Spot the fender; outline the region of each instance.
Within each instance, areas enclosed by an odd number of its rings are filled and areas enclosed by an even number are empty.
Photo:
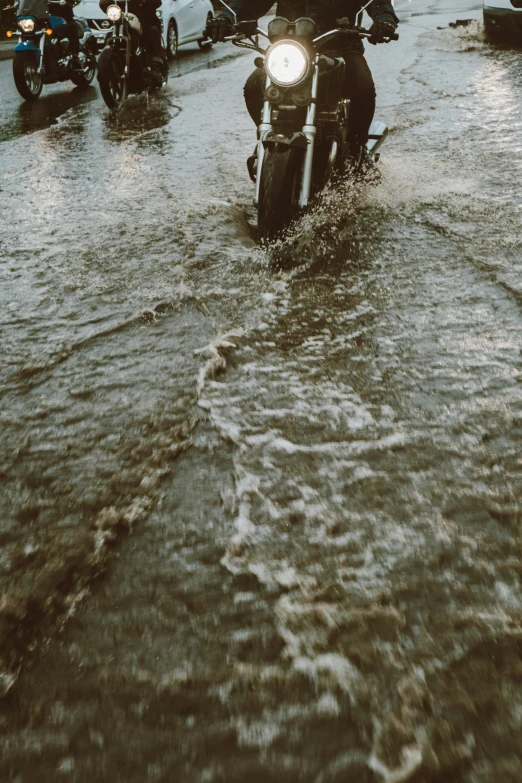
[[[34,52],[37,56],[38,63],[40,59],[40,45],[36,44],[34,40],[27,40],[25,41],[21,41],[14,47],[14,52],[25,52],[30,51]]]
[[[263,135],[262,140],[263,147],[267,149],[271,147],[276,147],[283,146],[289,148],[297,148],[306,149],[308,144],[307,137],[301,132],[297,132],[290,134],[281,133],[275,130],[270,130]]]

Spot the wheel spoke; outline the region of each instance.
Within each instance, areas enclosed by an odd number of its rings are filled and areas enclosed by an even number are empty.
[[[27,85],[31,93],[36,94],[38,93],[40,86],[40,81],[41,77],[37,70],[36,62],[31,58],[26,58],[24,72]]]

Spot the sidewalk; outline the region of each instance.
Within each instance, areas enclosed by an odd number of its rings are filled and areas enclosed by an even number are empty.
[[[0,60],[11,59],[13,58],[13,53],[14,47],[18,41],[18,37],[14,40],[0,40]]]

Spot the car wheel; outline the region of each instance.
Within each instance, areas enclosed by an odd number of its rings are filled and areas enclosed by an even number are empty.
[[[177,28],[175,23],[172,19],[169,23],[167,34],[167,40],[166,45],[168,57],[173,60],[176,56],[178,51],[178,37]]]
[[[202,38],[197,41],[198,45],[201,50],[208,50],[212,48],[213,44],[212,40],[208,38]],[[212,19],[213,18],[211,14],[209,14],[207,18],[207,25]]]

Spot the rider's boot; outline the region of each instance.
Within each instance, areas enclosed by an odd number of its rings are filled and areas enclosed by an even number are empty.
[[[164,62],[162,58],[156,56],[151,58],[150,65],[151,71],[151,75],[154,87],[161,87],[163,83],[164,71]]]
[[[256,182],[258,163],[258,144],[255,145],[254,151],[252,155],[248,157],[246,162],[249,175],[250,179],[255,183]],[[259,128],[257,131],[257,135],[258,141],[260,136]]]
[[[258,149],[257,144],[252,155],[248,157],[246,162],[249,175],[251,180],[255,183],[257,174],[258,158]]]
[[[72,68],[75,70],[80,71],[78,70],[83,70],[84,67],[81,61],[78,53],[73,53],[71,56],[71,60],[70,60]]]

